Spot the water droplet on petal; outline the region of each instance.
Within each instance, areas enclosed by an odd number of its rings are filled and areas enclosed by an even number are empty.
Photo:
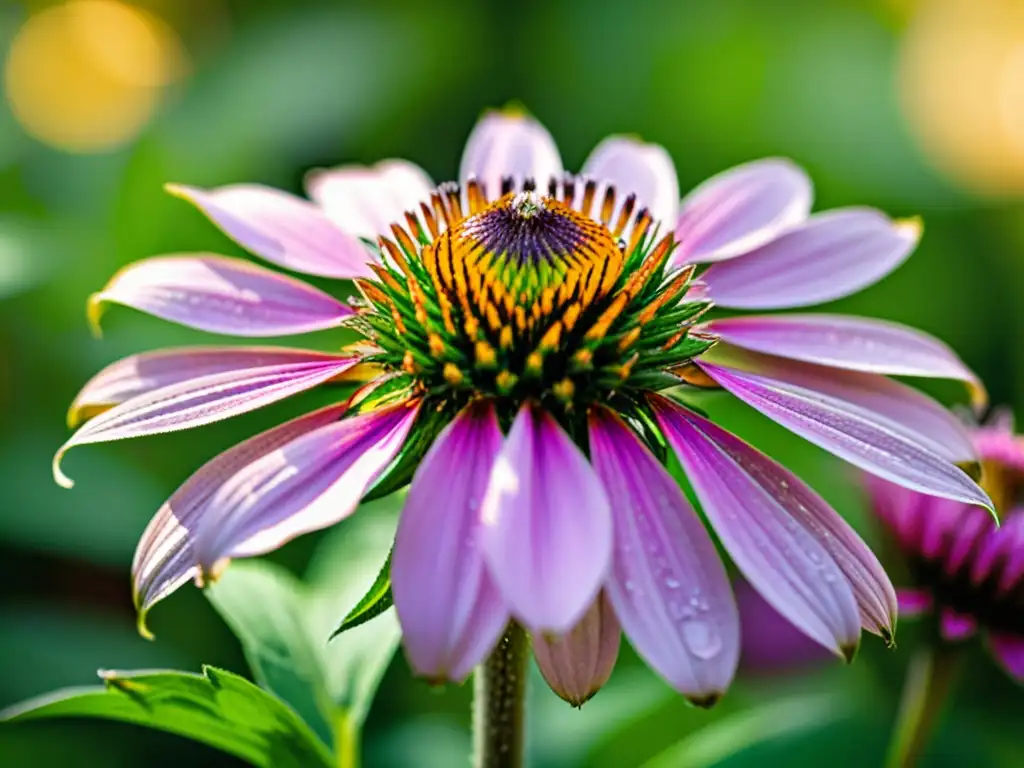
[[[684,643],[692,654],[701,660],[709,660],[713,658],[721,651],[723,644],[721,637],[710,623],[697,619],[688,621],[682,625],[682,634]]]

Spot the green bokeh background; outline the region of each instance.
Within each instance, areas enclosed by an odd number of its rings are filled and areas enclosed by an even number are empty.
[[[947,340],[982,375],[996,403],[1024,406],[1017,341],[1024,317],[1017,294],[1024,281],[1024,220],[1018,200],[979,198],[936,170],[902,115],[896,79],[900,46],[919,4],[881,0],[795,0],[424,2],[319,0],[153,0],[147,4],[177,30],[191,61],[191,73],[167,91],[161,108],[142,132],[113,151],[90,155],[65,153],[28,137],[3,102],[0,111],[0,707],[61,686],[92,683],[98,668],[197,668],[204,662],[246,674],[239,645],[199,591],[187,587],[152,613],[155,644],[137,637],[127,575],[135,542],[158,504],[200,463],[238,440],[311,406],[304,398],[195,432],[75,450],[64,466],[79,483],[69,492],[52,483],[49,459],[65,437],[64,412],[80,386],[104,364],[134,351],[211,339],[120,308],[108,313],[103,341],[91,338],[84,316],[85,300],[120,266],[151,254],[181,251],[243,253],[189,207],[161,191],[168,180],[208,186],[251,180],[298,191],[307,168],[407,156],[440,181],[454,176],[464,140],[481,109],[518,99],[551,128],[568,168],[578,168],[594,143],[610,132],[633,132],[669,148],[684,189],[733,164],[764,155],[787,155],[808,168],[817,184],[817,209],[850,204],[878,205],[898,216],[921,214],[927,231],[915,256],[884,283],[834,305],[835,310],[905,321]],[[691,709],[625,650],[609,686],[577,713],[536,683],[531,690],[531,753],[537,766],[635,766],[689,738],[658,765],[879,765],[905,667],[915,647],[915,628],[907,622],[894,652],[868,637],[854,666],[819,665],[790,677],[743,674],[726,700],[712,712]],[[436,692],[413,680],[399,654],[386,677],[364,733],[366,766],[463,766],[468,748],[469,686]],[[177,738],[112,723],[52,722],[0,728],[0,765],[234,765],[232,759]],[[993,666],[980,647],[972,652],[956,699],[924,764],[1024,766],[1024,692]],[[715,414],[808,479],[872,540],[856,487],[839,463],[737,406]],[[0,44],[5,48],[27,16],[47,4],[0,3]],[[319,537],[313,534],[288,546],[273,558],[300,573]],[[938,384],[927,389],[949,403],[965,399],[957,387]]]

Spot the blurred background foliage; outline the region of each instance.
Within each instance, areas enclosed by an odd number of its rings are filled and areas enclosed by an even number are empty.
[[[50,457],[66,436],[63,414],[78,388],[104,364],[133,351],[211,339],[125,310],[109,312],[102,342],[89,336],[84,301],[120,266],[151,254],[180,251],[241,252],[192,209],[162,192],[168,180],[208,186],[251,180],[298,191],[307,168],[399,156],[417,161],[438,181],[454,175],[463,143],[481,108],[519,99],[553,131],[568,168],[577,168],[595,142],[610,132],[637,133],[670,149],[684,189],[735,163],[766,155],[788,155],[809,169],[817,184],[819,208],[861,203],[925,217],[925,237],[915,257],[884,283],[836,304],[834,309],[907,322],[949,341],[985,379],[995,402],[1024,406],[1024,357],[1015,344],[1024,328],[1018,293],[1024,279],[1024,4],[1017,0],[630,0],[522,0],[507,2],[363,0],[82,0],[58,3],[5,0],[0,5],[4,100],[0,101],[0,671],[0,707],[58,687],[94,682],[97,668],[198,670],[202,662],[247,674],[240,644],[198,590],[183,589],[151,616],[154,644],[137,637],[127,576],[134,543],[159,503],[201,462],[243,437],[312,406],[315,395],[192,432],[79,450],[66,463],[79,485],[69,493],[51,482]],[[789,677],[747,668],[726,700],[709,713],[689,708],[626,650],[608,687],[577,713],[539,684],[531,688],[530,751],[537,766],[828,765],[879,765],[916,629],[907,621],[894,652],[869,637],[853,667],[817,663]],[[469,686],[436,691],[412,679],[399,653],[368,715],[363,755],[368,766],[439,767],[466,764]],[[237,764],[207,747],[125,725],[64,721],[0,727],[0,764],[130,766]],[[1024,694],[978,652],[963,676],[958,696],[927,756],[926,765],[1024,765]],[[855,484],[835,461],[740,407],[727,407],[710,397],[713,414],[798,471],[877,544]],[[302,574],[319,535],[296,541],[271,559]],[[951,404],[965,399],[957,388],[937,385],[929,390]]]

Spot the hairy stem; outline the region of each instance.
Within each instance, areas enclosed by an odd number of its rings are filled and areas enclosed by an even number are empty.
[[[529,652],[526,634],[518,624],[512,623],[488,659],[475,672],[473,729],[474,733],[474,768],[520,768],[524,761],[524,737],[526,674],[526,664]]]
[[[959,648],[937,641],[937,645],[922,647],[910,662],[901,701],[889,747],[886,768],[914,768],[922,756],[951,689],[959,664]]]

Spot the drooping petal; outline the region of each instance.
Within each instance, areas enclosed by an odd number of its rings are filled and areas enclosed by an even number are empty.
[[[261,555],[278,548],[297,536],[333,525],[352,513],[366,491],[395,459],[418,412],[419,401],[407,402],[336,421],[299,437],[245,466],[232,476],[211,496],[197,523],[194,539],[194,549],[201,574],[215,573],[226,559]]]
[[[672,260],[675,265],[721,261],[735,257],[767,243],[786,229],[805,220],[810,212],[813,192],[810,180],[802,170],[787,160],[771,158],[740,165],[708,179],[696,188],[682,201],[681,211],[675,232],[679,247]]]
[[[76,397],[69,410],[68,421],[72,428],[100,413],[139,395],[186,381],[221,373],[274,366],[314,362],[318,360],[329,362],[339,360],[337,356],[297,349],[269,347],[180,347],[142,353],[123,358],[109,365],[89,380]]]
[[[763,353],[832,367],[878,374],[946,378],[963,381],[970,385],[978,405],[983,405],[988,398],[979,379],[946,343],[919,331],[896,323],[849,316],[821,314],[791,314],[764,316],[744,316],[720,319],[709,323],[708,330],[733,345]]]
[[[899,266],[915,247],[920,235],[920,226],[915,222],[895,222],[876,210],[850,208],[819,214],[741,257],[711,266],[701,277],[708,285],[709,294],[719,306],[744,309],[772,309],[809,306],[850,295],[876,282]]]
[[[674,687],[697,703],[709,705],[725,692],[734,675],[739,657],[739,618],[728,577],[708,532],[672,477],[623,422],[609,412],[600,409],[590,415],[590,443],[594,467],[606,489],[611,504],[614,527],[613,564],[605,587],[625,633],[640,656]]]
[[[971,464],[979,461],[975,445],[965,424],[945,407],[930,397],[917,390],[878,374],[839,370],[821,365],[809,364],[737,349],[721,342],[702,360],[740,374],[754,373],[796,396],[826,402],[841,410],[854,412],[864,418],[900,435],[951,462]],[[713,377],[709,366],[702,366]]]
[[[612,136],[597,145],[585,162],[581,172],[583,176],[614,186],[619,199],[624,200],[629,194],[635,194],[637,199],[636,210],[646,207],[650,212],[655,222],[670,230],[676,221],[679,204],[679,184],[674,165],[670,156],[662,146],[620,136]]]
[[[908,618],[921,616],[930,613],[934,607],[934,598],[931,592],[921,589],[902,588],[897,590],[897,598],[900,618]]]
[[[856,597],[861,597],[865,623],[876,625],[886,620],[873,614],[885,612],[891,587],[881,568],[875,571],[850,545],[857,536],[845,530],[845,523],[820,497],[785,469],[744,442],[705,419],[660,397],[650,399],[664,436],[682,464],[707,517],[740,571],[772,606],[808,636],[834,652],[849,657],[859,641],[861,618]],[[841,555],[843,564],[857,574],[859,595],[855,596],[853,582],[848,580],[833,552]],[[837,546],[828,540],[827,533],[840,533],[843,543]]]
[[[1020,682],[1024,682],[1024,637],[1018,635],[998,633],[990,633],[990,643],[993,654],[1008,673]]]
[[[866,471],[916,491],[992,509],[988,497],[966,474],[950,462],[894,429],[890,420],[879,418],[877,414],[829,395],[751,373],[705,364],[703,369],[727,390],[774,421],[822,448]]]
[[[504,441],[493,404],[484,401],[466,407],[437,438],[416,471],[400,520],[392,558],[392,590],[410,666],[418,674],[433,680],[462,681],[496,644],[510,617],[487,569],[480,541],[480,509],[494,461]]]
[[[580,707],[597,693],[610,677],[618,656],[622,630],[607,597],[603,592],[580,621],[565,635],[548,637],[541,633],[533,637],[533,650],[539,669],[552,691],[574,707]]]
[[[343,374],[357,363],[358,359],[330,355],[325,353],[297,351],[290,361],[256,367],[245,367],[208,374],[145,392],[104,412],[85,424],[60,449],[53,459],[54,476],[60,485],[71,488],[72,481],[61,472],[59,465],[64,454],[72,447],[182,430],[201,426],[254,410],[315,387]],[[246,363],[240,356],[235,362]],[[282,354],[283,361],[291,356]]]
[[[582,451],[569,438],[552,416],[533,404],[526,404],[520,409],[493,468],[482,510],[484,528],[482,540],[489,567],[510,610],[530,631],[563,634],[573,627],[582,617],[595,598],[608,571],[612,546],[612,522],[606,493]]]
[[[181,185],[168,185],[169,192],[193,204],[230,237],[250,252],[284,268],[317,276],[341,279],[370,276],[368,265],[371,254],[355,235],[342,231],[322,210],[308,201],[276,189],[254,184],[238,184],[207,190]]]
[[[940,630],[944,639],[951,642],[961,641],[973,635],[978,627],[974,617],[945,608],[940,612]]]
[[[198,575],[197,559],[192,545],[199,516],[206,508],[211,497],[227,478],[254,461],[299,437],[337,420],[345,410],[345,405],[333,405],[305,415],[257,435],[220,454],[197,470],[161,507],[148,525],[137,546],[132,565],[133,594],[141,633],[150,636],[145,623],[146,614],[152,606]]]
[[[799,669],[823,664],[834,660],[834,656],[799,630],[766,601],[745,579],[737,578],[732,582],[740,615],[741,639],[741,666],[743,671],[769,675],[784,675]]]
[[[263,337],[293,335],[337,327],[353,313],[352,309],[325,293],[302,282],[254,265],[243,260],[204,254],[156,256],[130,265],[117,273],[103,290],[89,298],[89,319],[97,328],[103,304],[118,303],[182,325],[209,332],[245,337]]]
[[[423,170],[414,164],[403,160],[386,160],[371,167],[349,166],[311,172],[306,179],[306,192],[339,228],[350,235],[374,240],[381,235],[390,235],[390,224],[403,222],[405,211],[419,211],[419,203],[429,201],[433,185],[431,180]]]
[[[482,182],[489,199],[495,199],[500,195],[502,180],[512,176],[518,188],[525,179],[533,178],[540,187],[544,187],[550,178],[561,176],[563,168],[557,147],[549,132],[538,121],[525,114],[507,110],[488,112],[479,120],[468,139],[461,161],[459,179],[463,183],[473,176]]]

